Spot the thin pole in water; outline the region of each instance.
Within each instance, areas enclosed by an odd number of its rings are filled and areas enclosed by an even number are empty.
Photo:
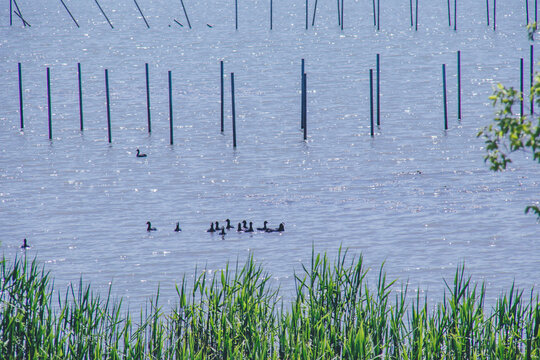
[[[493,3],[494,8],[493,11],[493,17],[494,15],[493,24],[493,28],[494,32],[496,29],[496,0],[494,0]]]
[[[461,120],[461,60],[460,51],[458,51],[457,54],[457,68],[458,96],[458,119]]]
[[[19,92],[20,112],[20,128],[23,129],[24,127],[23,105],[23,99],[22,80],[22,76],[21,63],[18,63],[18,72],[19,88]]]
[[[444,129],[446,130],[448,129],[447,112],[447,106],[446,87],[446,67],[444,63],[442,66],[443,90],[443,94],[444,112]]]
[[[236,139],[236,122],[235,101],[234,80],[234,73],[231,73],[231,90],[232,110],[232,118],[233,142],[233,146],[235,149],[237,144]]]
[[[13,12],[12,5],[13,0],[10,0],[10,26],[12,26],[13,20],[12,21],[12,16]]]
[[[135,4],[143,19],[147,27],[147,28],[151,28],[150,27],[141,9],[136,0],[134,0]]]
[[[377,54],[376,59],[376,95],[377,115],[377,126],[380,126],[380,54]]]
[[[237,1],[239,0],[235,0],[235,29],[238,30],[238,6]]]
[[[411,26],[412,28],[414,24],[413,23],[413,9],[412,0],[410,0],[410,20]]]
[[[109,86],[108,73],[108,69],[105,69],[105,73],[106,93],[106,98],[107,112],[108,132],[108,142],[111,143],[111,127],[110,108],[110,99]]]
[[[380,28],[380,0],[377,0],[377,29],[379,32]]]
[[[303,75],[305,72],[305,61],[303,58],[301,61],[301,129],[303,129],[304,125],[303,121],[304,117],[304,110],[305,112],[304,105],[304,94],[303,79]]]
[[[112,24],[100,5],[97,0],[94,0],[97,5],[99,8],[104,17],[105,17],[111,28],[112,29],[114,28]]]
[[[187,21],[188,23],[188,25],[190,29],[192,28],[190,22],[186,9],[184,5],[183,0],[180,0],[181,2],[182,7]]]
[[[270,30],[274,29],[273,28],[273,0],[270,0]]]
[[[63,0],[60,0],[62,4],[78,28],[80,28],[79,24],[78,23],[66,5]]]
[[[148,63],[145,63],[146,84],[146,88],[147,106],[147,116],[148,132],[150,135],[151,131],[151,110],[150,95],[149,74],[149,70]]]
[[[451,26],[451,21],[450,4],[450,0],[447,0],[447,6],[448,22],[448,26]]]
[[[370,83],[370,131],[371,137],[375,136],[374,135],[374,115],[373,86],[373,69],[369,69]]]
[[[530,45],[530,93],[531,91],[530,98],[530,113],[534,115],[534,97],[532,91],[533,84],[534,78],[534,45]]]
[[[373,15],[373,21],[375,27],[377,25],[376,14],[376,7],[375,0],[372,1]]]
[[[307,140],[307,75],[305,72],[303,75],[304,100],[304,114],[303,125],[304,123],[303,130],[303,137],[304,141]]]
[[[538,2],[539,1],[535,0],[535,22],[538,23]]]
[[[315,0],[314,10],[313,14],[312,25],[313,28],[315,21],[316,13],[318,0]]]
[[[520,116],[524,116],[524,99],[523,95],[524,91],[524,65],[523,58],[521,58],[520,61],[520,108]]]
[[[416,5],[415,22],[415,31],[419,30],[418,29],[418,0],[416,0]]]
[[[338,22],[338,26],[341,26],[341,19],[340,4],[340,0],[337,0],[337,8]]]
[[[530,24],[529,23],[529,5],[528,0],[525,0],[526,4],[526,25]]]
[[[486,16],[487,22],[487,26],[491,25],[490,24],[489,9],[489,0],[486,0],[486,12],[487,18]]]
[[[83,118],[83,107],[82,88],[82,82],[81,65],[82,64],[78,63],[78,82],[79,96],[79,100],[80,120],[80,131],[84,131]]]
[[[49,136],[49,140],[52,140],[52,118],[51,99],[50,78],[50,69],[48,66],[46,70],[47,76],[47,93],[48,113],[48,120]]]
[[[224,65],[223,61],[220,61],[220,86],[221,94],[220,92],[221,98],[221,131],[223,134],[224,130]]]
[[[308,0],[305,0],[305,29],[308,30]]]
[[[344,0],[341,0],[341,30],[345,29],[344,28]]]
[[[454,0],[454,31],[458,30],[457,29],[457,0]]]
[[[169,109],[170,129],[170,145],[173,145],[173,110],[172,89],[172,75],[171,71],[168,71],[168,75],[169,95]]]

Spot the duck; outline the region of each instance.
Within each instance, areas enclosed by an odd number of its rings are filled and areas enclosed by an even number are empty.
[[[146,222],[147,226],[147,230],[148,232],[152,231],[156,231],[157,230],[156,228],[151,226],[151,222],[149,221]]]
[[[242,221],[243,227],[243,229],[248,229],[247,225],[247,221],[245,220]]]
[[[226,219],[226,224],[227,222],[226,229],[228,230],[234,228],[234,226],[232,226],[229,219]]]
[[[222,231],[218,234],[221,235],[226,235],[225,228],[226,227],[222,227],[221,230]]]
[[[218,231],[219,231],[220,228],[219,223],[217,220],[215,223],[215,230]]]
[[[279,227],[275,229],[271,229],[269,228],[265,231],[268,232],[282,232],[286,231],[284,229],[284,223],[280,223]]]
[[[208,26],[206,27],[213,28],[213,26],[209,24],[205,24]]]
[[[180,232],[182,231],[180,227],[179,226],[179,222],[176,223],[176,228],[173,230],[176,232]]]
[[[242,225],[243,224],[239,223],[238,224],[237,232],[242,232],[245,230],[242,229]]]
[[[264,221],[264,224],[262,228],[257,228],[258,231],[266,231],[268,229],[267,226],[268,221]]]
[[[254,232],[253,227],[252,228],[253,223],[251,221],[249,224],[249,229],[245,230],[245,232]]]
[[[28,239],[24,238],[23,243],[23,245],[21,245],[22,250],[23,249],[29,248],[31,247],[27,244],[27,240]]]
[[[214,228],[214,224],[212,221],[211,226],[207,231],[208,232],[212,233],[216,231]]]
[[[147,154],[141,153],[140,152],[140,151],[137,147],[136,153],[137,151],[136,156],[136,157],[141,158],[147,157]]]

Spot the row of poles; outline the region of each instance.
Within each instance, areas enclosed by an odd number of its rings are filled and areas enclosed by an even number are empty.
[[[376,78],[374,82],[374,70],[369,68],[370,100],[370,136],[375,137],[375,120],[377,126],[381,126],[380,117],[380,54],[376,54]],[[301,111],[300,128],[303,132],[303,139],[307,141],[307,74],[305,70],[305,60],[301,59]],[[220,123],[221,132],[224,133],[225,107],[224,62],[220,61],[220,106],[221,110]],[[237,146],[235,96],[234,73],[230,73],[231,99],[233,147]],[[48,130],[49,140],[53,139],[50,68],[46,67],[47,85]],[[112,143],[110,98],[109,83],[109,71],[104,69],[105,80],[108,142]],[[169,111],[170,142],[172,146],[174,137],[172,82],[172,72],[168,70],[168,89]],[[148,62],[145,66],[147,110],[147,124],[148,134],[152,133],[149,71]],[[82,81],[81,64],[77,63],[80,124],[80,131],[84,131],[83,102]],[[24,130],[24,117],[22,73],[21,63],[18,63],[18,69],[20,128]],[[442,64],[443,105],[444,109],[444,129],[448,130],[447,86],[446,77],[446,64]],[[457,51],[457,84],[458,120],[462,120],[461,107],[461,52]],[[524,101],[523,97],[524,87],[524,65],[523,58],[520,58],[520,67],[521,115],[524,115]],[[532,88],[534,77],[534,46],[530,44],[530,85]],[[530,104],[530,113],[534,114],[534,103],[531,97]]]
[[[23,26],[31,26],[24,18],[16,0],[10,0],[10,26],[13,25],[13,14],[19,17],[22,22]],[[374,26],[380,31],[380,0],[372,0]],[[418,0],[415,0],[415,14],[413,20],[413,0],[409,0],[410,14],[410,22],[411,26],[418,30],[418,8],[419,10]],[[343,31],[344,27],[344,0],[337,0],[337,8],[338,25]],[[305,0],[305,29],[307,30],[309,26],[309,0]],[[457,31],[457,0],[454,0],[453,9],[453,28]],[[98,0],[94,0],[100,11],[112,29],[114,28],[109,18],[101,6]],[[133,0],[135,5],[139,12],[147,27],[151,28],[137,0]],[[79,24],[63,0],[59,0],[77,27],[80,28]],[[490,0],[486,0],[486,15],[487,25],[490,26]],[[452,27],[451,14],[451,0],[447,0],[448,25]],[[183,1],[184,0],[180,0],[184,14],[190,29],[192,28],[186,8]],[[312,17],[311,26],[315,26],[315,23],[318,0],[315,0]],[[493,30],[496,30],[496,0],[493,0]],[[538,0],[534,0],[534,22],[538,23]],[[270,29],[273,30],[273,0],[270,0]],[[238,0],[235,0],[235,29],[238,29]],[[525,0],[526,24],[529,25],[529,0]],[[183,25],[175,19],[173,20],[182,27]]]

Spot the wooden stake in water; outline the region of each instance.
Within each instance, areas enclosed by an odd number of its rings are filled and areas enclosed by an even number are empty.
[[[520,61],[520,108],[520,116],[524,116],[524,69],[524,65],[523,58],[521,58]]]
[[[338,26],[341,26],[341,19],[340,4],[340,0],[337,0],[337,8],[338,22]]]
[[[458,30],[457,29],[457,0],[454,0],[454,31]]]
[[[305,28],[307,31],[308,27],[308,0],[305,0]]]
[[[49,140],[52,140],[52,118],[51,99],[50,78],[50,69],[48,66],[46,70],[47,76],[47,92],[48,112],[48,120],[49,136]]]
[[[344,0],[341,0],[341,30],[345,29],[344,28]]]
[[[533,83],[534,79],[534,45],[530,45],[530,91],[532,92]],[[534,97],[532,93],[531,92],[530,101],[530,113],[534,115]]]
[[[172,75],[171,71],[168,71],[168,76],[169,96],[169,109],[170,129],[170,145],[173,145],[173,109],[172,88]]]
[[[18,63],[18,72],[19,88],[19,92],[20,112],[20,128],[23,129],[24,127],[23,105],[23,99],[22,80],[22,76],[21,63]]]
[[[303,121],[304,117],[304,110],[305,112],[304,105],[304,98],[303,75],[305,72],[305,61],[303,58],[301,61],[301,129],[303,129],[304,125]]]
[[[220,81],[221,109],[221,131],[223,134],[224,130],[224,65],[223,61],[220,61]]]
[[[60,0],[62,4],[78,28],[80,28],[79,24],[78,23],[66,5],[63,0]]]
[[[83,107],[82,88],[82,83],[81,66],[79,62],[78,65],[78,82],[79,96],[79,100],[80,120],[80,131],[84,131],[83,118]]]
[[[412,0],[410,0],[410,19],[411,27],[413,27],[413,7]]]
[[[146,83],[146,88],[147,108],[147,116],[148,132],[150,135],[151,131],[151,112],[150,95],[149,74],[149,72],[148,63],[145,63]]]
[[[10,0],[10,25],[11,27],[13,22],[12,19],[13,10],[12,7],[12,1],[14,0]]]
[[[273,28],[273,0],[270,0],[270,30],[274,29]]]
[[[190,22],[186,9],[184,5],[183,0],[180,0],[181,2],[182,7],[187,21],[188,23],[188,25],[190,29],[192,28]]]
[[[304,123],[303,130],[303,137],[304,141],[307,140],[307,76],[305,72],[303,75],[304,100],[304,114],[303,125]]]
[[[418,0],[416,0],[416,7],[415,11],[416,9],[415,16],[415,31],[419,30],[418,29]]]
[[[526,25],[530,24],[529,23],[529,5],[528,0],[526,0]]]
[[[238,30],[238,6],[237,1],[239,0],[235,0],[235,29]]]
[[[447,0],[447,6],[448,22],[448,26],[451,26],[451,21],[450,4],[450,0]]]
[[[496,0],[493,1],[494,6],[493,13],[494,18],[493,21],[493,29],[495,32],[496,28]]]
[[[457,76],[458,96],[458,119],[461,120],[461,62],[460,51],[458,51],[457,54]]]
[[[147,28],[151,28],[150,27],[140,7],[136,0],[134,0],[136,6],[144,21],[147,27]]]
[[[491,25],[490,24],[489,9],[489,0],[486,0],[486,8],[487,22],[487,26]]]
[[[312,26],[313,28],[315,21],[316,13],[318,0],[315,0],[314,11],[313,10]]]
[[[94,0],[104,17],[105,17],[111,28],[112,29],[114,28],[112,24],[100,5],[97,0]]]
[[[234,73],[231,73],[231,91],[232,111],[232,118],[233,142],[233,146],[235,149],[237,144],[236,139],[236,119],[235,104],[235,100],[234,79]]]
[[[375,0],[373,0],[372,3],[373,14],[373,18],[374,26],[378,25],[377,24],[377,20],[376,7]]]
[[[443,94],[444,114],[444,129],[446,130],[448,129],[447,110],[447,105],[446,86],[446,67],[444,63],[442,66],[443,90]]]
[[[112,140],[111,131],[111,127],[110,108],[110,99],[109,86],[108,69],[105,69],[105,73],[106,93],[106,98],[107,112],[108,132],[108,141],[110,144]]]
[[[374,110],[373,91],[373,69],[369,69],[370,83],[370,131],[371,137],[375,136],[374,135]]]
[[[380,54],[377,54],[376,59],[376,95],[377,115],[377,126],[380,126]]]

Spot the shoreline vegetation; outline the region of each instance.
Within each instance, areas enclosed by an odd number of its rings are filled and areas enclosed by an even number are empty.
[[[64,294],[54,291],[54,283],[49,273],[34,260],[30,261],[24,257],[9,261],[4,258],[0,263],[0,359],[7,359],[540,359],[540,304],[538,295],[532,289],[529,294],[514,288],[501,295],[489,310],[484,304],[485,285],[473,285],[463,266],[457,268],[453,282],[447,282],[443,301],[428,309],[427,299],[420,298],[419,291],[415,300],[406,300],[407,287],[402,284],[400,292],[393,292],[396,281],[388,281],[381,266],[376,284],[368,284],[362,257],[349,259],[346,251],[341,251],[333,262],[324,254],[312,254],[311,264],[303,265],[303,271],[295,276],[296,294],[287,306],[280,298],[279,291],[269,285],[270,275],[250,256],[246,262],[210,275],[203,271],[190,285],[185,279],[176,286],[178,296],[177,305],[166,313],[159,305],[159,291],[140,312],[130,312],[122,308],[122,300],[113,301],[110,288],[107,296],[103,298],[93,293],[89,285],[71,285]]]

